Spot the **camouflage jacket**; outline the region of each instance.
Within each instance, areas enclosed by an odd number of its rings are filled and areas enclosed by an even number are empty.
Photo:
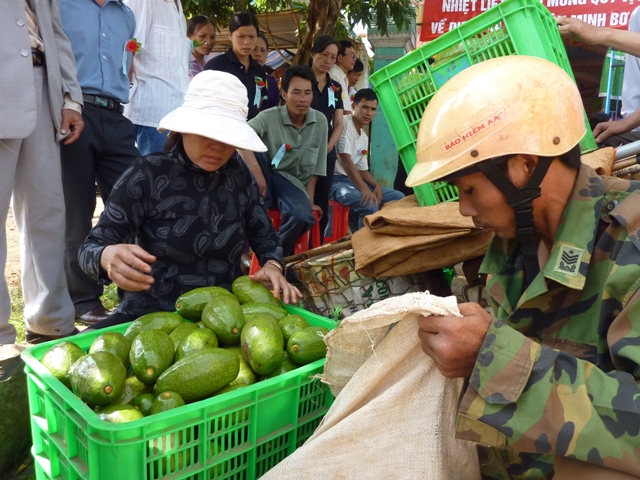
[[[484,478],[507,479],[553,478],[554,455],[560,455],[640,476],[640,295],[640,182],[598,176],[590,167],[582,165],[554,241],[549,260],[525,291],[523,259],[516,240],[493,239],[480,271],[489,274],[487,286],[496,317],[489,328],[458,411],[457,437],[495,448],[481,450],[492,456],[482,460]]]

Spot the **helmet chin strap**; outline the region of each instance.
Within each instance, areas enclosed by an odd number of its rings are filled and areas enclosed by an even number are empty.
[[[526,185],[520,188],[516,187],[500,168],[491,161],[486,161],[476,164],[477,168],[496,186],[507,199],[509,206],[514,210],[517,233],[524,259],[525,273],[525,289],[530,284],[540,271],[535,236],[535,227],[532,202],[541,195],[540,185],[554,159],[549,157],[539,157],[538,163]]]

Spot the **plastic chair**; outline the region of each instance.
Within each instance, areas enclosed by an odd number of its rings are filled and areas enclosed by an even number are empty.
[[[330,199],[329,204],[333,216],[332,229],[332,236],[325,236],[325,243],[329,243],[342,238],[347,235],[348,229],[349,216],[350,208]]]
[[[300,236],[294,247],[294,254],[298,254],[307,251],[309,248],[309,241],[311,236],[313,248],[320,245],[319,217],[317,212],[313,211],[315,222],[314,226]],[[282,222],[280,212],[274,208],[268,208],[268,214],[276,230],[279,231],[279,228]],[[256,255],[253,253],[249,273],[251,275],[255,274],[261,267]]]

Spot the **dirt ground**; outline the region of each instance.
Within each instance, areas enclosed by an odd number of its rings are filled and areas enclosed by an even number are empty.
[[[10,208],[6,225],[7,249],[7,259],[5,267],[5,275],[10,289],[20,284],[20,255],[19,232],[15,222],[12,210]],[[103,209],[103,205],[99,196],[97,202],[96,209],[93,220],[94,226]]]

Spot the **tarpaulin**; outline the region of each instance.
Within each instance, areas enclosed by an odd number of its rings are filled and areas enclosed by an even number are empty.
[[[632,11],[640,5],[640,0],[540,0],[543,5],[548,8],[554,16],[564,16],[575,17],[596,26],[626,29]],[[501,0],[424,0],[422,26],[420,41],[430,41],[460,25],[470,19],[501,3]]]

